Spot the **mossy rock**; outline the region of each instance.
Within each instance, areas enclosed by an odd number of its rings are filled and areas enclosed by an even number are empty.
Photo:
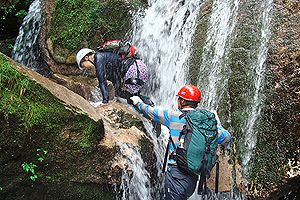
[[[0,53],[0,87],[1,91],[0,96],[0,161],[2,164],[0,171],[1,176],[0,183],[1,190],[0,193],[0,199],[20,199],[23,195],[31,199],[38,199],[60,197],[64,197],[64,199],[74,199],[73,197],[82,197],[79,199],[89,199],[92,197],[99,199],[112,199],[113,190],[108,182],[108,176],[111,176],[110,163],[118,149],[112,148],[108,148],[98,145],[100,138],[104,136],[103,122],[101,119],[97,121],[93,120],[86,114],[80,111],[76,108],[65,104],[51,93],[36,82],[18,71],[15,67],[16,64]]]
[[[139,8],[146,6],[145,2],[138,0],[131,1],[117,0],[110,0],[106,1],[102,0],[89,0],[85,1],[73,0],[66,1],[62,0],[54,0],[54,10],[51,16],[50,30],[47,37],[51,39],[53,45],[51,50],[53,53],[52,57],[59,63],[67,63],[69,57],[76,53],[81,47],[88,47],[92,49],[95,49],[105,41],[113,39],[122,39],[131,29],[132,24],[131,15]]]

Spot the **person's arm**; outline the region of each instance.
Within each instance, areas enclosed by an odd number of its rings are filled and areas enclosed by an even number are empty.
[[[218,126],[218,138],[217,140],[218,144],[219,144],[225,147],[230,144],[231,140],[232,142],[232,137],[230,133],[223,127],[222,126]]]
[[[158,122],[168,127],[169,127],[170,123],[170,110],[161,108],[159,107],[150,107],[152,106],[145,104],[138,96],[134,96],[130,98],[133,102],[134,106],[135,105],[139,112],[143,114],[148,118],[155,122]]]
[[[218,116],[217,112],[215,111],[214,110],[215,117],[217,121],[217,125],[218,137],[217,141],[218,143],[219,144],[225,147],[232,141],[232,137],[230,133],[223,127]]]

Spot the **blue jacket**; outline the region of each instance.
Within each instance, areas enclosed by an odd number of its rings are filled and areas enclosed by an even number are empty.
[[[109,98],[107,83],[107,80],[110,80],[114,85],[116,89],[120,86],[121,76],[121,57],[119,54],[112,52],[108,52],[96,51],[95,55],[94,56],[94,62],[96,70],[96,75],[98,79],[99,83],[99,87],[103,98],[103,102],[108,102]]]
[[[157,107],[152,107],[146,104],[140,102],[136,105],[140,113],[142,113],[152,120],[156,122],[159,122],[164,125],[170,130],[170,134],[176,146],[180,145],[179,144],[179,140],[180,133],[186,123],[186,121],[184,117],[180,118],[182,114],[181,110],[165,109]],[[227,145],[232,139],[230,133],[227,131],[221,126],[219,126],[218,129],[218,144]],[[170,150],[169,148],[170,153],[174,151],[174,149],[172,145],[170,145]],[[172,160],[169,160],[169,163],[173,163],[176,161]],[[185,110],[187,109],[182,109]]]

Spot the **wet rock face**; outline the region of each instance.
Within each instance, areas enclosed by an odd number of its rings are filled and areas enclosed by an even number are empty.
[[[51,0],[47,1],[44,1],[42,6],[43,8],[44,23],[40,39],[40,44],[44,58],[53,72],[66,75],[77,75],[82,73],[76,68],[76,53],[82,48],[88,48],[95,49],[106,41],[113,39],[122,39],[131,28],[131,12],[139,8],[148,5],[143,1],[135,1],[113,0],[104,1],[100,0],[93,0],[83,1],[75,0],[71,2],[67,2],[58,0]]]
[[[257,135],[257,145],[253,155],[254,158],[250,161],[251,167],[251,171],[248,175],[247,179],[251,184],[245,190],[250,195],[255,198],[259,198],[266,197],[283,183],[288,177],[299,176],[299,168],[295,167],[299,164],[299,151],[300,124],[299,107],[300,99],[300,70],[299,72],[300,64],[300,30],[299,26],[300,20],[300,2],[296,0],[273,0],[271,28],[272,35],[269,44],[268,56],[265,65],[265,72],[264,85],[260,88],[263,93],[261,99],[264,103],[261,113],[255,125],[255,131]],[[251,95],[255,87],[254,82],[255,72],[253,72],[253,64],[257,59],[257,55],[260,45],[261,20],[259,17],[263,11],[261,5],[262,1],[248,1],[240,0],[236,24],[234,29],[230,48],[227,55],[229,70],[228,88],[224,88],[224,91],[228,89],[228,97],[224,97],[225,101],[222,101],[219,106],[222,116],[228,119],[229,124],[224,124],[233,128],[233,133],[238,151],[236,157],[240,162],[244,154],[243,141],[245,131],[244,126],[248,116],[251,111]],[[189,77],[191,82],[197,84],[199,80],[192,76],[201,73],[197,67],[201,61],[211,11],[211,7],[208,0],[203,8],[199,18],[198,28],[194,36],[194,44],[190,62]],[[225,112],[230,108],[230,113]]]
[[[88,101],[93,102],[98,102],[102,101],[102,97],[101,92],[98,85],[98,79],[94,77],[90,76],[66,76],[58,74],[54,74],[49,78],[52,80],[57,83],[66,87],[70,90],[78,94],[84,98]],[[109,81],[107,81],[108,85],[108,89],[109,95],[110,100],[114,99],[115,95],[115,90],[113,84]]]
[[[261,130],[258,138],[255,163],[253,168],[253,172],[252,176],[258,186],[257,191],[266,191],[270,192],[282,184],[288,178],[299,175],[299,168],[290,173],[291,169],[299,164],[299,149],[300,147],[298,138],[300,137],[300,118],[299,114],[300,106],[300,89],[299,85],[300,81],[299,61],[300,51],[300,31],[299,27],[300,19],[300,6],[299,1],[293,0],[286,1],[284,0],[274,0],[273,34],[270,43],[267,64],[266,102],[263,112],[263,116]],[[254,195],[266,195],[259,192]]]

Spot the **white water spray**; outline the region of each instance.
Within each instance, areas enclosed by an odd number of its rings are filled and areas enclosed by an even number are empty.
[[[31,5],[29,9],[29,11],[27,15],[24,19],[21,27],[20,26],[19,34],[16,40],[13,50],[12,56],[15,61],[19,62],[24,65],[31,68],[36,69],[37,65],[38,43],[38,37],[40,32],[41,22],[41,5],[40,0],[35,0]]]
[[[273,5],[273,0],[265,0],[262,5],[263,12],[261,18],[262,21],[260,46],[258,50],[257,57],[257,62],[253,66],[253,71],[255,71],[255,91],[253,97],[252,103],[252,107],[245,129],[245,145],[246,151],[243,157],[243,163],[244,173],[247,174],[249,169],[249,162],[252,156],[253,151],[255,147],[257,139],[256,133],[254,127],[256,121],[260,114],[261,110],[261,104],[263,99],[261,95],[261,90],[263,86],[265,69],[265,61],[267,56],[268,50],[268,44],[271,34],[270,28],[272,16],[271,13]]]
[[[119,145],[121,154],[123,155],[127,162],[125,165],[126,165],[127,169],[123,170],[122,175],[122,179],[121,190],[123,190],[122,196],[122,200],[132,200],[143,199],[148,200],[146,199],[151,199],[150,188],[149,174],[145,168],[145,165],[138,150],[134,147],[129,145],[129,144],[124,143]]]
[[[134,35],[133,40],[138,47],[139,51],[149,67],[152,69],[152,74],[155,74],[155,81],[153,76],[153,82],[151,94],[156,103],[166,107],[170,107],[175,104],[175,97],[176,93],[181,86],[185,84],[187,71],[187,60],[189,56],[192,42],[192,37],[196,27],[196,20],[199,12],[200,6],[203,0],[184,0],[180,1],[174,0],[158,0],[154,1],[150,1],[150,7],[145,12],[145,17],[140,21],[138,21],[134,30],[135,35]]]

